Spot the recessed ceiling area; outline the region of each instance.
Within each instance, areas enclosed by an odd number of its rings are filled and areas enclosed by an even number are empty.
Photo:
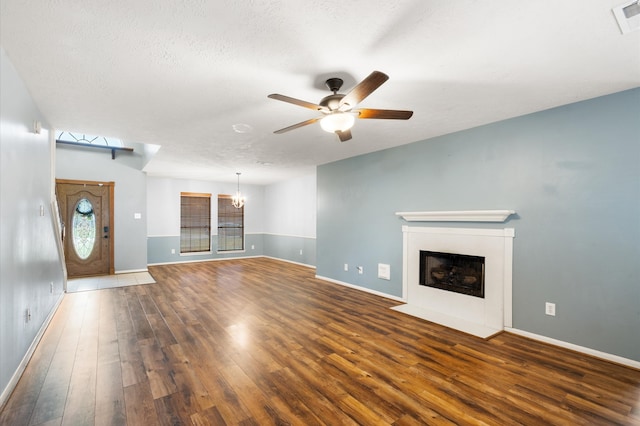
[[[2,46],[51,126],[57,129],[114,137],[124,142],[160,145],[160,149],[144,170],[150,175],[234,182],[239,171],[245,184],[269,184],[311,172],[318,165],[640,86],[640,31],[621,32],[613,10],[627,0],[581,0],[514,2],[505,0],[448,2],[427,0],[309,1],[226,2],[200,1],[158,2],[149,0],[96,2],[70,1],[3,0],[0,4],[0,32]],[[316,103],[330,93],[323,83],[333,76],[345,81],[340,93],[346,93],[376,69],[391,77],[358,106],[365,108],[413,110],[411,120],[355,120],[352,139],[342,143],[316,123],[280,135],[273,131],[315,117],[315,111],[267,98],[273,92]]]

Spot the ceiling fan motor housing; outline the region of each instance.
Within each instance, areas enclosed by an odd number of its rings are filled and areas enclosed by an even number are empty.
[[[327,79],[325,83],[328,88],[335,94],[339,91],[343,84],[343,80],[339,78],[335,77],[337,78],[331,78]]]

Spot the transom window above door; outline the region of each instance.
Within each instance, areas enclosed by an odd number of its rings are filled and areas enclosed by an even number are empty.
[[[99,136],[84,134],[86,133],[74,132],[63,131],[59,132],[56,139],[59,141],[75,143],[81,143],[89,145],[98,145],[112,147],[124,147],[123,142],[119,139],[111,137]]]

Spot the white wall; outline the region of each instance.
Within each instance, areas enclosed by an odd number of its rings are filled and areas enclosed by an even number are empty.
[[[64,276],[55,232],[53,227],[54,217],[51,207],[53,189],[51,147],[48,126],[4,51],[0,47],[0,393],[0,406],[14,385],[18,375],[24,367],[26,359],[55,308],[62,297]],[[43,122],[41,134],[34,134],[33,129],[34,119]]]
[[[147,234],[152,237],[163,236],[180,236],[180,192],[208,193],[212,194],[212,218],[217,218],[217,196],[221,194],[234,195],[237,189],[237,183],[224,183],[208,181],[155,177],[147,176],[147,207],[148,213]],[[241,181],[240,190],[246,198],[245,207],[245,233],[263,233],[264,187],[253,185],[244,185]],[[216,220],[212,220],[212,234],[217,235]]]
[[[316,238],[316,174],[307,175],[267,186],[249,185],[241,184],[241,191],[247,198],[245,212],[245,233],[265,233]],[[147,176],[147,201],[148,219],[147,224],[148,236],[180,236],[180,192],[190,192],[211,193],[214,198],[219,194],[235,194],[237,184],[206,181],[168,178]],[[217,217],[217,205],[212,205],[212,217]]]
[[[300,177],[267,186],[265,190],[265,197],[264,232],[270,234],[296,236],[311,238],[316,238],[316,173]]]

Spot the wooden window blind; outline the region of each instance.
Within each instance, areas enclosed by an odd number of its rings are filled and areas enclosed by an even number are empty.
[[[232,197],[229,195],[218,195],[218,251],[236,251],[244,249],[244,207],[237,209],[232,204]]]
[[[211,194],[193,193],[187,193],[183,192],[181,195],[181,219],[180,242],[180,253],[206,252],[211,251]]]

